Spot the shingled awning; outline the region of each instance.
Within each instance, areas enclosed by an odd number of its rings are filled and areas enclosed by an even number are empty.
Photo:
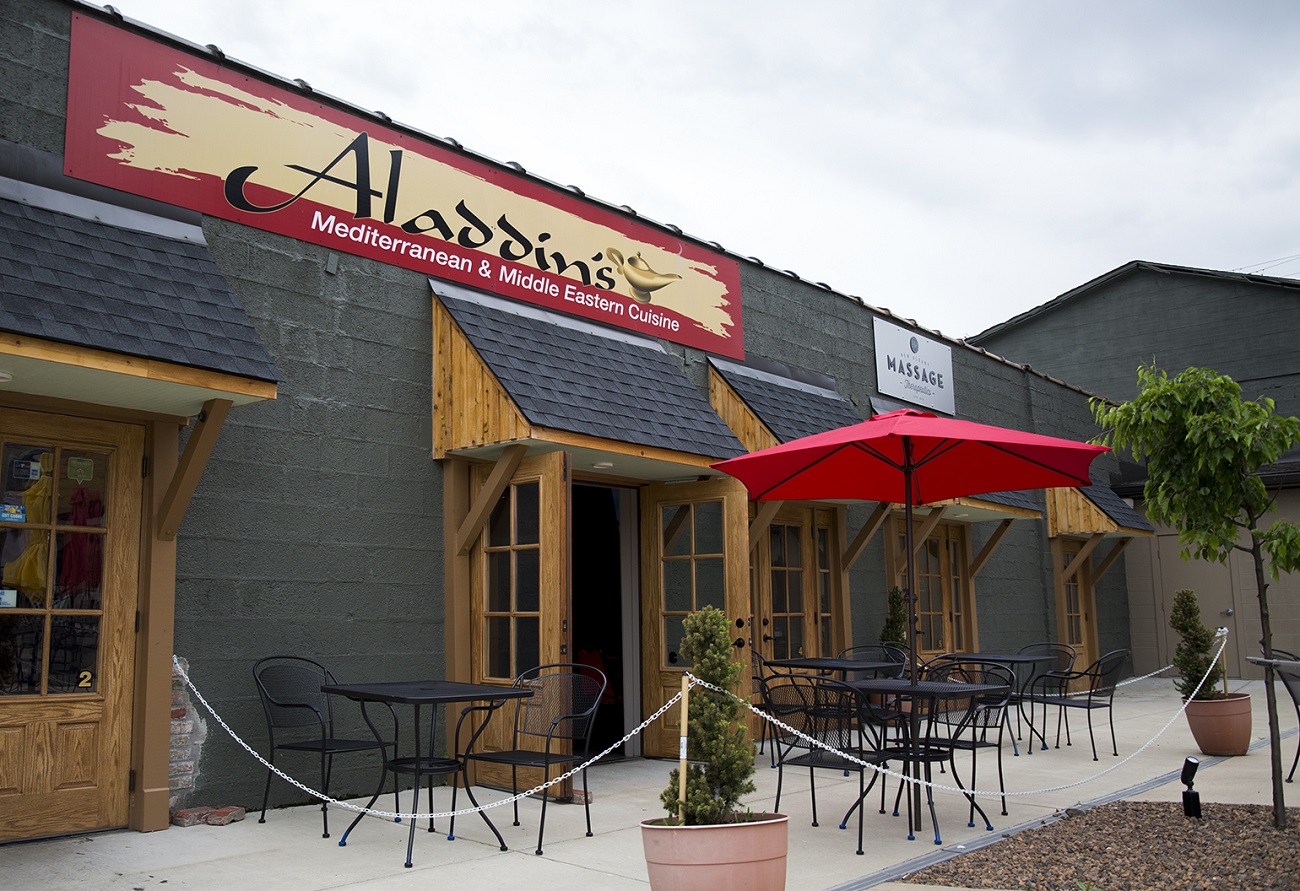
[[[279,372],[195,226],[0,177],[0,368],[12,376],[5,391],[184,417],[194,416],[209,400],[220,399],[238,405],[275,398]]]
[[[462,455],[493,459],[510,443],[527,443],[531,450],[566,448],[575,453],[575,468],[616,462],[618,475],[654,480],[716,475],[707,465],[745,450],[673,358],[655,340],[437,280],[429,280],[442,312],[435,311],[435,457]]]

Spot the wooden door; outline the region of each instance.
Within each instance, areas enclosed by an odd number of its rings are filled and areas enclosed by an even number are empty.
[[[738,639],[749,639],[748,521],[748,495],[742,484],[731,478],[703,482],[646,487],[642,499],[642,710],[647,718],[680,691],[682,672],[688,667],[679,652],[685,617],[692,611],[711,605],[723,609],[732,622]],[[680,735],[680,711],[674,707],[645,730],[644,754],[653,757],[676,757]],[[737,659],[745,660],[745,677],[749,676],[747,649],[737,648]]]
[[[573,661],[570,650],[570,525],[571,479],[568,454],[561,451],[525,458],[503,492],[472,552],[471,585],[473,592],[473,681],[509,686],[518,674],[542,664]],[[497,711],[479,747],[498,750],[511,747],[515,704],[508,702]],[[510,768],[480,763],[475,781],[488,785],[511,788]],[[486,481],[490,470],[487,466],[475,470],[472,489],[476,492]],[[540,775],[521,770],[520,783],[531,786],[541,781]],[[572,795],[570,781],[552,789],[561,796]],[[448,731],[454,729],[450,713]]]
[[[0,408],[0,499],[0,561],[4,567],[0,592],[0,814],[0,841],[126,826],[129,806],[129,758],[138,581],[143,431],[139,427]]]
[[[751,628],[754,644],[767,659],[778,659],[808,656],[834,656],[840,650],[833,627],[835,619],[834,568],[837,557],[832,531],[830,511],[788,507],[781,510],[763,532],[758,543],[751,542],[751,596],[755,627]]]
[[[1074,647],[1076,651],[1074,667],[1078,671],[1089,666],[1099,657],[1095,620],[1095,595],[1090,560],[1084,560],[1073,575],[1066,577],[1063,572],[1081,552],[1085,542],[1076,539],[1054,538],[1052,544],[1055,566],[1054,570],[1058,621],[1058,640]]]

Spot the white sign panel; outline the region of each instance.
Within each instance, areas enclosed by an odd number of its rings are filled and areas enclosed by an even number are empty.
[[[949,415],[955,415],[955,403],[953,390],[951,347],[896,325],[877,319],[873,322],[879,392]]]

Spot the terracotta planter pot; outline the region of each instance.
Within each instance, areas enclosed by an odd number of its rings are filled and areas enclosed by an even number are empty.
[[[788,816],[776,814],[766,814],[751,822],[697,826],[667,826],[662,819],[643,821],[641,826],[651,891],[781,891],[785,888],[788,845]]]
[[[1235,756],[1246,754],[1250,745],[1252,717],[1249,693],[1231,693],[1226,698],[1215,700],[1193,700],[1188,702],[1185,713],[1194,739],[1203,754]]]

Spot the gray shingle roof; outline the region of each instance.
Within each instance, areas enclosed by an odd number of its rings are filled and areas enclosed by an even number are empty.
[[[744,453],[743,447],[677,365],[656,341],[604,328],[431,279],[431,287],[530,424],[617,441],[719,458],[733,457]]]
[[[970,497],[1007,506],[1042,512],[1043,506],[1027,491],[1003,491],[980,494]]]
[[[1094,477],[1093,486],[1081,487],[1080,491],[1104,513],[1121,528],[1149,531],[1153,532],[1154,528],[1149,521],[1127,503],[1109,487],[1097,482]]]
[[[833,382],[828,378],[812,382],[810,372],[801,373],[802,380],[781,374],[779,369],[767,370],[712,357],[710,362],[748,406],[782,443],[856,423],[862,420],[847,401],[833,389]],[[800,370],[786,368],[794,374]]]
[[[205,245],[124,228],[15,201],[0,199],[0,330],[272,382],[280,381],[279,371]]]

